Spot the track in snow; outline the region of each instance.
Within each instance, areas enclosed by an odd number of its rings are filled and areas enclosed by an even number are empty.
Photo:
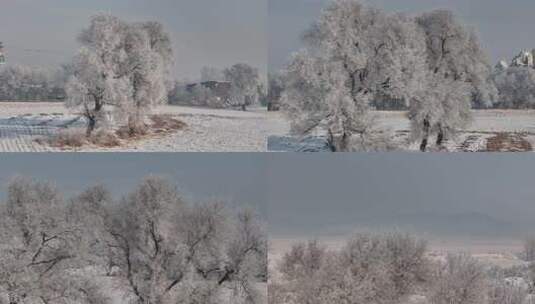
[[[36,139],[49,136],[58,132],[59,127],[22,125],[8,125],[0,123],[0,152],[51,152],[57,150],[54,148],[39,144]]]

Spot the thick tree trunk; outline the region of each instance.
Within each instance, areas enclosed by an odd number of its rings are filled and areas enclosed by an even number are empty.
[[[101,111],[102,111],[103,105],[101,101],[96,99],[94,107],[94,110],[92,114],[88,112],[87,115],[88,120],[89,120],[86,131],[86,136],[89,138],[96,127],[97,122],[97,118]]]
[[[331,151],[332,152],[348,152],[349,148],[349,138],[348,134],[344,132],[341,136],[336,135],[335,137],[334,133],[330,130],[329,129],[329,133],[328,144]]]
[[[88,117],[89,120],[86,131],[86,137],[90,137],[96,126],[96,119],[93,117]]]
[[[420,147],[420,151],[422,152],[426,152],[430,130],[430,123],[428,119],[426,117],[423,122],[423,136],[422,141]]]
[[[441,146],[444,140],[444,133],[442,128],[439,124],[439,131],[437,137],[436,144],[437,146]]]

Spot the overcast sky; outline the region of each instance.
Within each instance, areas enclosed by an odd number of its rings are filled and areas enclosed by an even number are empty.
[[[437,8],[453,9],[465,24],[475,27],[493,63],[503,58],[509,60],[523,49],[530,49],[535,48],[535,43],[530,37],[530,33],[535,26],[535,19],[533,15],[535,8],[535,1],[528,0],[390,0],[366,0],[368,4],[390,11],[402,11],[412,14]],[[321,10],[330,0],[269,0],[269,59],[270,69],[278,69],[287,61],[289,54],[300,48],[300,35],[313,21],[319,15]]]
[[[130,191],[148,174],[168,176],[179,188],[183,196],[194,201],[220,200],[235,205],[252,205],[267,218],[272,237],[298,237],[343,236],[360,229],[401,229],[422,234],[455,237],[522,237],[535,230],[535,158],[528,154],[427,154],[411,153],[303,154],[281,153],[268,154],[256,153],[167,153],[41,154],[4,154],[0,159],[0,189],[5,190],[6,183],[15,175],[22,175],[56,182],[61,189],[71,195],[97,183],[105,183],[117,195]]]
[[[268,166],[268,218],[272,237],[298,237],[343,236],[360,229],[376,229],[385,230],[400,229],[422,234],[453,237],[521,237],[535,231],[535,158],[525,154],[407,154],[401,153],[379,154],[361,154],[311,155],[275,154]]]
[[[78,48],[75,38],[79,31],[88,24],[89,17],[100,12],[111,13],[130,21],[156,20],[162,22],[173,37],[176,64],[175,73],[178,78],[198,78],[200,68],[206,65],[222,68],[238,62],[249,63],[265,71],[267,63],[267,0],[79,0],[1,0],[0,5],[0,41],[4,42],[9,62],[31,65],[45,65],[52,66],[69,61]]]
[[[265,188],[265,159],[259,154],[195,153],[131,153],[75,154],[63,153],[45,154],[5,153],[0,158],[0,198],[5,196],[5,186],[13,176],[26,176],[41,180],[54,182],[70,196],[76,194],[90,186],[100,183],[107,185],[117,197],[131,190],[145,177],[151,174],[167,177],[176,184],[184,197],[196,201],[204,202],[214,200],[225,202],[235,206],[252,206],[262,214],[266,215]]]

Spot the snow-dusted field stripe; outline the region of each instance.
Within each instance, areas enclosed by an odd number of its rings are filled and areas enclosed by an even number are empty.
[[[160,106],[153,113],[171,115],[186,123],[187,127],[173,134],[155,137],[129,143],[117,148],[106,148],[86,147],[77,151],[89,152],[93,151],[124,152],[132,151],[147,152],[262,152],[267,151],[267,137],[271,134],[283,134],[287,132],[287,125],[281,118],[278,113],[269,113],[263,108],[252,108],[247,112],[231,110],[176,106]],[[53,148],[36,143],[35,139],[52,135],[58,132],[63,124],[73,122],[78,116],[66,110],[61,103],[52,103],[38,102],[32,103],[6,102],[0,104],[0,152],[32,152],[59,151]],[[83,127],[83,122],[70,123],[69,128],[78,127]],[[19,138],[14,142],[9,142],[14,138]]]

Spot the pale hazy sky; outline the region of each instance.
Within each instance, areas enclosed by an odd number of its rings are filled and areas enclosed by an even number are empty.
[[[453,9],[465,24],[475,27],[493,63],[503,58],[510,59],[519,53],[521,49],[530,49],[535,48],[535,43],[529,34],[535,26],[535,19],[532,14],[535,10],[535,1],[530,0],[392,0],[366,0],[368,4],[391,11],[400,11],[412,14],[437,8]],[[286,61],[290,53],[300,48],[299,38],[303,30],[307,28],[319,14],[321,10],[330,0],[269,0],[269,61],[270,69],[280,68]]]
[[[356,154],[299,154],[275,154],[268,166],[267,183],[269,227],[273,237],[296,237],[343,236],[360,229],[378,229],[385,230],[400,229],[422,234],[455,237],[520,237],[535,232],[535,157],[527,154],[461,154],[379,153],[370,154],[360,153]]]
[[[55,182],[59,188],[71,195],[78,193],[90,186],[100,183],[107,185],[116,195],[121,195],[131,190],[146,176],[152,174],[167,177],[176,184],[184,197],[196,201],[206,202],[211,200],[215,200],[238,206],[252,206],[265,216],[267,208],[265,190],[265,160],[258,154],[194,153],[83,153],[76,154],[66,153],[38,154],[6,153],[0,157],[0,198],[5,196],[5,186],[13,176],[21,175],[30,177],[40,180]]]
[[[0,0],[0,41],[4,42],[9,62],[33,65],[55,65],[69,61],[78,47],[75,39],[80,30],[88,24],[89,17],[100,12],[111,13],[130,21],[156,20],[162,22],[173,37],[176,60],[175,73],[177,77],[198,78],[200,67],[207,65],[222,68],[238,62],[248,63],[265,71],[267,63],[267,0]]]
[[[475,154],[365,153],[345,154],[241,153],[162,153],[44,154],[6,153],[0,159],[0,190],[15,175],[23,175],[56,182],[60,188],[72,195],[96,183],[105,183],[118,195],[132,189],[145,175],[152,174],[167,176],[175,182],[185,197],[197,201],[216,199],[238,205],[254,206],[267,220],[273,238],[290,236],[307,237],[345,235],[359,229],[402,229],[424,234],[460,237],[521,237],[535,231],[535,157],[529,154]],[[0,191],[0,199],[6,192]]]

